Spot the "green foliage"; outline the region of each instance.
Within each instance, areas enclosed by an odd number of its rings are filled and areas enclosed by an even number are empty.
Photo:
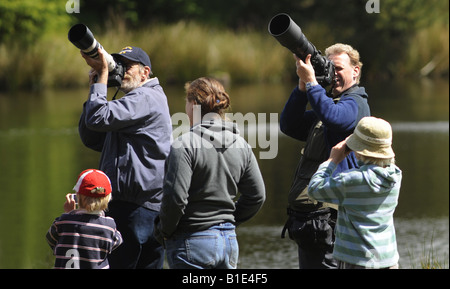
[[[181,21],[193,21],[203,24],[228,28],[236,31],[248,29],[267,35],[267,25],[272,17],[276,14],[282,12],[288,13],[302,29],[310,40],[321,50],[336,42],[348,43],[360,51],[365,65],[365,70],[382,71],[385,78],[390,78],[399,75],[404,69],[410,53],[405,53],[409,48],[412,39],[418,31],[437,24],[444,29],[448,27],[449,9],[449,0],[431,0],[427,1],[407,0],[379,0],[380,13],[368,13],[365,8],[369,0],[344,0],[334,1],[312,0],[295,1],[289,0],[266,1],[254,0],[230,0],[226,1],[194,0],[100,0],[85,5],[81,14],[77,15],[80,21],[90,21],[94,24],[106,23],[113,24],[107,27],[112,27],[119,19],[126,22],[129,28],[137,28],[163,23],[169,24]],[[106,11],[100,17],[98,11]]]
[[[0,43],[8,43],[12,41],[17,41],[27,45],[30,44],[44,34],[52,30],[56,30],[62,27],[67,27],[71,19],[65,10],[65,4],[57,0],[2,0],[0,3]]]
[[[310,22],[316,22],[331,23],[338,28],[352,26],[361,32],[367,25],[377,30],[413,31],[419,27],[437,21],[448,21],[448,1],[442,0],[419,1],[413,0],[380,0],[380,13],[368,14],[365,9],[368,0],[346,0],[334,1],[312,0],[295,1],[289,0],[266,1],[256,0],[230,0],[226,1],[210,0],[109,0],[81,1],[81,5],[81,14],[75,15],[79,20],[100,23],[102,23],[113,15],[121,18],[129,24],[139,26],[157,22],[172,23],[182,20],[194,20],[198,22],[219,24],[234,29],[245,27],[249,27],[265,29],[270,18],[277,13],[282,12],[288,13],[294,18],[298,20],[300,25],[306,25]]]
[[[52,86],[70,86],[84,83],[85,64],[80,58],[76,49],[67,40],[69,25],[78,22],[86,24],[106,49],[112,53],[131,43],[147,49],[155,65],[155,73],[168,81],[182,82],[206,74],[226,75],[234,81],[279,81],[295,75],[290,53],[268,34],[267,25],[274,15],[281,12],[288,13],[301,28],[309,40],[321,51],[335,42],[349,43],[360,52],[364,64],[363,78],[387,78],[417,75],[448,75],[448,62],[449,0],[418,1],[414,0],[379,0],[381,13],[366,13],[367,0],[345,0],[333,1],[311,0],[296,1],[288,0],[267,1],[253,0],[99,0],[93,1],[79,0],[80,13],[69,14],[66,10],[66,0],[0,0],[0,88],[38,88]]]

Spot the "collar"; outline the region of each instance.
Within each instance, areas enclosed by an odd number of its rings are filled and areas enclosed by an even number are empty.
[[[86,211],[88,210],[82,209],[79,209],[71,211],[71,213],[76,214],[88,214],[92,215],[105,216],[105,214],[103,210],[98,210],[90,212]]]

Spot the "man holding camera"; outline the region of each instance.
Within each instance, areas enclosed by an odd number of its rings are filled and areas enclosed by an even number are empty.
[[[334,228],[337,216],[337,208],[330,204],[319,202],[309,198],[307,190],[310,179],[320,164],[328,158],[332,147],[350,135],[361,118],[370,115],[370,109],[368,103],[368,96],[363,87],[358,86],[361,75],[362,64],[358,52],[349,45],[335,44],[325,50],[326,57],[333,62],[335,69],[335,81],[329,94],[318,84],[310,55],[303,61],[295,55],[299,84],[293,91],[285,106],[280,118],[280,128],[282,132],[296,139],[306,142],[300,159],[288,197],[288,212],[289,218],[283,230],[283,238],[286,228],[290,236],[298,245],[299,263],[300,269],[317,268],[337,268],[337,263],[332,257],[334,241]],[[337,174],[347,169],[357,167],[357,163],[354,153],[350,153],[344,161],[340,163],[333,174]],[[306,110],[308,102],[312,109]]]
[[[90,74],[90,91],[88,100],[85,102],[79,124],[79,132],[81,139],[86,146],[101,153],[99,169],[105,172],[111,180],[113,193],[107,214],[116,220],[117,228],[123,236],[124,241],[120,249],[113,252],[109,259],[111,268],[163,268],[164,252],[162,247],[153,237],[153,225],[160,208],[165,160],[169,153],[172,137],[172,130],[167,98],[157,78],[150,78],[152,71],[150,59],[141,48],[128,46],[112,56],[122,63],[125,72],[120,89],[126,94],[118,100],[107,101],[108,65],[104,50],[98,49],[98,58],[92,58],[81,52],[87,64],[92,67]]]

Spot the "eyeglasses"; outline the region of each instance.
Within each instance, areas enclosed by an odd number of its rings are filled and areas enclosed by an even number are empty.
[[[125,71],[127,71],[131,68],[136,65],[140,65],[139,64],[138,62],[122,62],[123,68],[124,66]]]

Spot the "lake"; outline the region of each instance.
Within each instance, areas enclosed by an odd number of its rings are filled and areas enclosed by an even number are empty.
[[[84,147],[79,138],[77,128],[80,113],[88,92],[88,88],[72,90],[51,90],[39,92],[0,93],[0,183],[3,187],[0,191],[0,268],[51,268],[54,261],[51,251],[45,240],[45,235],[54,218],[61,214],[65,195],[71,191],[79,172],[85,169],[98,167],[99,154]],[[442,267],[448,268],[449,260],[449,82],[441,80],[415,80],[390,83],[372,82],[365,86],[369,96],[369,101],[373,115],[388,120],[392,125],[394,133],[393,142],[397,165],[403,170],[403,179],[399,202],[395,215],[395,221],[400,258],[400,268],[421,268],[421,262],[432,254]],[[249,85],[232,85],[226,89],[231,97],[232,115],[246,121],[240,131],[253,147],[264,178],[267,192],[267,201],[257,216],[237,229],[240,252],[239,268],[266,269],[278,268],[285,269],[298,268],[297,248],[293,240],[279,238],[286,218],[287,196],[303,143],[283,135],[278,128],[279,115],[291,91],[295,84],[253,84]],[[183,85],[165,88],[172,116],[184,110],[184,96]],[[115,90],[109,89],[110,97]]]

